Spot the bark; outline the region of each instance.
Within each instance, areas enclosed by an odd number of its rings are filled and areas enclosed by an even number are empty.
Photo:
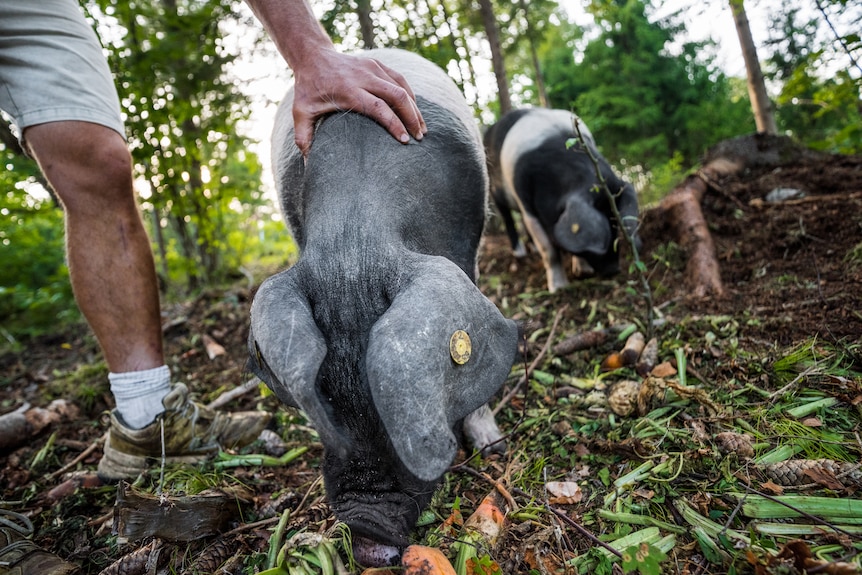
[[[743,4],[743,0],[730,0],[730,5],[738,35],[747,72],[747,81],[750,100],[756,123],[757,131],[769,134],[777,134],[777,129],[771,103],[767,94],[764,79],[757,56],[755,46]]]
[[[498,97],[500,105],[500,115],[504,114],[512,109],[509,91],[504,59],[493,7],[490,0],[479,0],[480,12],[490,47],[492,59],[492,64],[498,87]]]
[[[241,493],[227,493],[208,490],[192,496],[171,496],[162,498],[130,489],[122,482],[118,487],[114,518],[114,528],[120,540],[137,541],[149,537],[156,537],[171,542],[187,542],[214,535],[240,514],[240,505],[245,498]]]
[[[700,203],[710,182],[739,171],[744,163],[723,158],[717,158],[706,165],[697,174],[689,176],[661,201],[661,208],[674,231],[678,243],[687,252],[686,281],[695,297],[721,296],[725,293],[716,256],[714,244],[701,208]]]
[[[526,24],[526,34],[530,50],[531,60],[534,70],[534,77],[540,106],[548,108],[550,107],[544,80],[539,59],[527,4],[522,0],[520,4]]]
[[[374,25],[371,16],[371,4],[370,0],[357,0],[357,16],[359,21],[361,34],[364,48],[369,50],[375,48],[375,42]]]
[[[609,334],[609,330],[595,330],[593,331],[581,332],[569,337],[555,346],[553,349],[553,353],[558,356],[565,355],[575,352],[600,346],[608,339]]]

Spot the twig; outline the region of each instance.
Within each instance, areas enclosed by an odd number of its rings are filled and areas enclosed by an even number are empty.
[[[815,372],[819,369],[817,366],[813,366],[807,368],[786,385],[774,392],[769,397],[769,403],[773,403],[780,397],[797,385],[799,381]]]
[[[492,478],[486,473],[480,474],[488,481],[493,484],[494,487],[507,502],[511,510],[514,511],[518,509],[519,507],[514,500],[510,492],[508,491],[503,483]]]
[[[547,509],[581,534],[589,539],[593,543],[602,547],[621,559],[622,553],[603,541],[599,539],[589,531],[569,517],[565,512],[559,509],[552,507],[548,503]]]
[[[224,392],[206,406],[208,409],[217,409],[227,404],[237,398],[257,388],[261,381],[258,377],[253,377],[240,386]]]
[[[279,521],[281,516],[278,514],[274,516],[254,522],[241,525],[223,534],[221,538],[225,538],[231,536],[253,529],[266,526]]]
[[[528,379],[531,373],[545,356],[553,340],[554,335],[562,314],[567,309],[568,305],[565,305],[557,311],[550,331],[547,339],[541,351],[531,363],[526,370],[524,374],[513,387],[491,412],[496,416],[503,407],[519,392],[520,388]]]
[[[46,479],[50,481],[61,475],[82,461],[87,457],[101,445],[102,445],[106,438],[107,433],[103,435],[95,440],[84,450],[70,462],[46,476]]]

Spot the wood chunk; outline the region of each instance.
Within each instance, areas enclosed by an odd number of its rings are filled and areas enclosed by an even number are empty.
[[[227,493],[208,490],[192,496],[156,496],[131,490],[122,481],[118,486],[117,499],[114,510],[114,530],[118,536],[118,541],[136,541],[152,536],[171,542],[185,542],[192,541],[218,533],[229,521],[239,515],[241,498],[237,493]]]

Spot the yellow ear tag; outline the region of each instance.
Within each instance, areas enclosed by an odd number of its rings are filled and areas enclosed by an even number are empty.
[[[449,344],[450,354],[454,362],[460,365],[465,364],[470,358],[472,347],[471,341],[469,336],[464,330],[457,330],[451,336]]]
[[[580,226],[578,223],[574,223],[571,227],[571,232],[572,234],[576,234],[579,232]]]

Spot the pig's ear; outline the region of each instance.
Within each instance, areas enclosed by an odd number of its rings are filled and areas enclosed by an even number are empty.
[[[603,254],[607,252],[613,239],[610,224],[607,217],[598,210],[590,203],[575,195],[568,199],[565,210],[554,227],[554,237],[563,249],[571,253],[578,254],[588,253]]]
[[[389,308],[374,325],[370,333],[366,361],[368,379],[374,403],[397,453],[407,468],[421,480],[434,481],[442,475],[454,459],[458,446],[453,431],[454,424],[488,401],[504,381],[511,368],[517,350],[518,330],[515,322],[505,319],[496,307],[484,296],[459,267],[443,257],[424,256],[420,263],[410,268],[409,283],[398,292]]]
[[[310,420],[325,447],[336,452],[343,457],[348,447],[347,439],[335,422],[330,409],[321,399],[317,385],[317,374],[327,352],[325,340],[314,321],[308,301],[295,287],[296,272],[294,268],[272,277],[263,283],[255,296],[251,310],[251,327],[249,339],[250,364],[253,370],[273,391],[282,402],[302,409]]]

